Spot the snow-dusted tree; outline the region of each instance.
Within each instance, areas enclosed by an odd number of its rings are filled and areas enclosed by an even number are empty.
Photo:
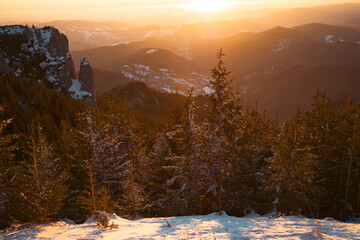
[[[97,211],[112,213],[115,211],[115,207],[104,208],[104,206],[116,205],[111,203],[110,196],[113,200],[115,194],[119,194],[118,187],[120,179],[114,177],[120,175],[118,168],[120,164],[117,160],[116,149],[117,145],[116,140],[118,140],[117,135],[111,134],[110,127],[111,127],[104,116],[98,112],[89,111],[81,114],[79,118],[80,122],[79,131],[80,140],[79,143],[84,146],[82,147],[83,152],[82,156],[84,164],[84,167],[87,173],[87,187],[84,195],[79,195],[77,198],[84,208],[94,215]],[[100,203],[98,199],[109,199],[108,203]],[[101,195],[106,194],[106,196]]]
[[[318,194],[313,199],[316,204],[317,213],[316,216],[321,217],[326,216],[331,213],[332,217],[339,214],[343,208],[339,203],[343,200],[340,188],[336,187],[338,184],[337,176],[341,175],[339,171],[339,162],[341,158],[339,156],[338,145],[344,143],[338,142],[338,136],[339,134],[337,130],[338,118],[334,107],[331,98],[324,93],[318,92],[314,98],[314,102],[309,110],[305,112],[304,122],[307,135],[307,145],[311,147],[311,152],[315,158],[315,179],[313,183],[318,189]]]
[[[156,178],[163,182],[162,189],[162,196],[161,200],[164,208],[165,215],[176,215],[199,214],[203,189],[203,172],[204,164],[202,160],[201,131],[200,126],[196,121],[196,106],[193,97],[193,90],[191,90],[184,106],[179,104],[175,106],[172,112],[166,133],[158,138],[152,157],[152,161],[161,167],[160,171],[156,170],[152,173],[160,174]]]
[[[212,71],[212,80],[210,80],[210,87],[212,91],[210,95],[211,106],[209,110],[209,116],[207,124],[207,134],[208,152],[209,170],[207,182],[209,183],[208,191],[212,193],[216,198],[216,210],[220,212],[223,210],[223,201],[225,189],[224,184],[229,177],[230,161],[228,151],[228,144],[233,134],[235,125],[233,120],[236,116],[232,113],[237,107],[237,102],[232,92],[231,84],[232,80],[228,78],[230,73],[226,68],[223,60],[224,54],[221,48],[218,53],[218,64]]]
[[[229,170],[229,179],[226,186],[228,202],[226,208],[230,211],[238,215],[242,215],[254,210],[259,213],[265,214],[271,207],[269,203],[269,195],[265,190],[268,185],[267,181],[268,169],[268,158],[273,155],[272,144],[275,134],[274,123],[264,117],[251,107],[240,105],[232,111],[236,118],[232,121],[235,125],[232,136],[229,139],[227,152],[230,156],[231,162],[231,167]]]
[[[340,121],[338,125],[338,129],[340,141],[339,147],[343,155],[343,159],[338,168],[343,169],[345,181],[342,181],[344,186],[344,213],[342,217],[347,220],[351,215],[360,214],[360,160],[359,156],[360,148],[360,105],[358,101],[350,99],[348,99],[345,106],[341,107],[339,110]]]
[[[82,196],[86,196],[86,188],[89,183],[86,154],[87,144],[78,132],[81,127],[79,124],[78,129],[74,128],[63,122],[62,125],[62,131],[59,135],[55,147],[56,153],[61,159],[62,166],[68,173],[68,178],[65,183],[67,187],[66,197],[64,201],[64,205],[60,212],[60,216],[63,218],[68,218],[80,223],[88,217],[89,212],[83,209],[77,199]]]
[[[146,175],[147,183],[145,186],[146,195],[150,196],[149,197],[149,201],[151,205],[151,209],[150,214],[154,216],[166,216],[177,215],[173,210],[174,206],[178,203],[174,196],[177,196],[176,191],[172,191],[173,183],[168,181],[169,179],[173,179],[174,175],[178,175],[175,170],[179,167],[173,165],[170,148],[170,140],[166,133],[159,133],[156,137],[154,143],[153,148],[149,156],[148,171]]]
[[[308,213],[310,216],[315,217],[316,209],[315,194],[318,189],[313,184],[315,177],[314,169],[315,165],[315,157],[312,153],[312,148],[306,143],[306,129],[299,111],[292,121],[287,123],[284,123],[275,145],[275,151],[274,156],[271,160],[270,170],[275,174],[272,177],[272,181],[275,192],[276,199],[274,202],[274,206],[277,211],[288,214],[293,213]]]
[[[58,212],[62,206],[65,195],[66,189],[64,184],[68,175],[60,171],[60,159],[54,156],[53,148],[48,142],[43,134],[39,125],[32,122],[28,129],[29,133],[23,136],[26,140],[27,145],[23,152],[26,154],[24,164],[17,169],[17,174],[14,178],[12,189],[12,201],[15,201],[12,205],[11,210],[17,218],[24,221],[41,222],[45,222],[58,214]]]
[[[9,170],[10,162],[14,157],[13,151],[15,150],[15,145],[11,143],[15,136],[11,134],[4,134],[4,130],[11,121],[11,119],[6,120],[0,120],[0,215],[5,215],[6,205],[9,201]],[[0,104],[0,115],[4,110]]]
[[[200,206],[204,185],[203,180],[204,182],[203,174],[205,167],[206,167],[202,155],[203,140],[202,131],[201,127],[196,121],[197,116],[195,112],[197,107],[193,99],[193,89],[191,89],[188,96],[185,107],[186,111],[186,116],[184,124],[184,131],[185,141],[187,148],[185,152],[185,160],[183,168],[183,174],[186,176],[185,181],[186,200],[188,203],[188,214],[200,214]]]
[[[110,186],[110,190],[114,189],[116,191],[111,193],[119,204],[121,214],[128,217],[138,217],[147,207],[147,201],[144,192],[144,187],[146,174],[146,165],[148,161],[145,151],[145,143],[146,137],[143,130],[139,125],[134,113],[129,107],[126,93],[121,98],[119,103],[112,103],[104,115],[105,125],[102,129],[106,129],[105,136],[108,151],[104,155],[103,160],[108,164],[102,166],[107,169],[106,184]]]
[[[124,101],[120,107],[122,108],[121,121],[120,120],[121,127],[120,138],[121,142],[118,148],[121,154],[118,157],[118,161],[120,161],[121,165],[119,169],[123,178],[123,182],[122,186],[123,190],[123,196],[120,205],[122,214],[126,215],[128,217],[138,217],[147,207],[147,200],[144,191],[144,178],[146,170],[146,166],[147,158],[143,144],[145,139],[137,124],[134,113],[129,109],[127,101]]]
[[[88,157],[86,163],[86,168],[88,172],[89,184],[86,188],[84,195],[79,195],[77,199],[81,206],[83,208],[93,215],[103,215],[115,213],[116,203],[117,202],[113,201],[108,191],[108,187],[103,184],[100,188],[96,186],[96,184],[93,172],[94,167],[91,163]]]

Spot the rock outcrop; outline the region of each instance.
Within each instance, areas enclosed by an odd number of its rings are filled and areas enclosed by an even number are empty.
[[[37,28],[18,25],[0,27],[0,73],[13,73],[16,75],[37,80],[39,84],[43,84],[54,87],[59,91],[65,89],[76,99],[89,101],[96,108],[96,104],[94,91],[87,87],[83,87],[81,82],[76,80],[74,64],[69,51],[68,41],[67,37],[55,28],[51,27]],[[81,90],[80,94],[75,93]],[[93,82],[93,78],[88,80]],[[89,89],[90,93],[86,90]]]
[[[0,71],[1,73],[5,73],[6,74],[11,73],[11,70],[7,63],[3,57],[1,53],[0,55]]]
[[[79,81],[81,86],[80,91],[83,92],[89,93],[91,96],[95,96],[95,87],[93,70],[89,63],[88,62],[84,57],[83,60],[81,62],[79,74]],[[96,98],[94,97],[90,99],[93,106],[96,106]]]

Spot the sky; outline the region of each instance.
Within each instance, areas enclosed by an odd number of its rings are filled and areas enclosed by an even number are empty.
[[[0,22],[17,22],[21,23],[26,22],[43,22],[55,20],[82,20],[105,21],[121,21],[130,23],[133,22],[139,23],[141,19],[145,25],[153,16],[163,16],[165,22],[167,16],[180,16],[192,18],[201,17],[224,19],[229,18],[236,18],[239,14],[254,13],[254,10],[272,8],[283,8],[302,7],[333,3],[356,2],[360,0],[299,0],[295,1],[291,0],[62,0],[58,1],[52,0],[0,0]]]

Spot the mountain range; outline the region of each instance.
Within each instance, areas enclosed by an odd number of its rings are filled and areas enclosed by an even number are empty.
[[[253,105],[256,101],[261,109],[267,111],[269,115],[285,119],[293,115],[297,108],[306,108],[310,105],[311,97],[318,90],[326,91],[340,103],[347,97],[359,97],[358,82],[360,59],[360,4],[337,4],[314,7],[272,11],[272,15],[246,20],[233,20],[213,22],[202,22],[178,25],[140,26],[115,22],[57,21],[41,24],[57,26],[60,31],[52,27],[46,27],[39,29],[21,30],[24,39],[20,38],[15,41],[10,37],[23,27],[17,26],[12,31],[7,27],[2,27],[2,57],[0,54],[0,71],[11,72],[41,79],[45,78],[50,83],[73,91],[77,86],[79,91],[83,91],[82,86],[90,86],[89,95],[101,95],[116,89],[122,89],[132,82],[142,82],[152,89],[161,93],[187,95],[189,89],[194,88],[196,95],[211,93],[208,83],[211,78],[211,70],[217,63],[217,52],[221,47],[226,55],[224,59],[233,80],[234,93],[240,93],[245,103]],[[92,87],[88,84],[76,84],[75,72],[79,72],[84,63],[90,63],[94,78]],[[69,44],[66,38],[61,32],[67,33],[69,39]],[[55,42],[56,38],[63,39],[63,43]],[[51,50],[56,44],[60,50]],[[137,86],[141,89],[141,85],[131,85],[134,90]],[[56,35],[47,34],[51,30]]]
[[[127,82],[137,80],[145,83],[149,86],[160,91],[178,93],[186,95],[189,88],[194,87],[199,95],[202,92],[209,92],[207,87],[210,77],[210,72],[217,62],[216,52],[222,47],[226,55],[225,59],[227,67],[232,74],[234,91],[240,92],[245,100],[251,104],[258,100],[260,107],[267,110],[274,117],[276,113],[280,118],[286,118],[294,113],[298,107],[306,108],[311,103],[311,96],[315,94],[317,89],[326,91],[340,99],[347,97],[358,97],[359,93],[353,90],[348,91],[343,88],[339,91],[335,88],[329,88],[327,82],[323,80],[328,76],[331,80],[331,85],[337,84],[342,85],[342,81],[352,81],[355,85],[356,79],[352,77],[360,62],[360,30],[346,26],[312,23],[289,28],[277,27],[258,33],[243,32],[227,38],[185,42],[174,37],[160,38],[152,38],[141,41],[109,47],[103,47],[75,52],[72,53],[76,63],[84,56],[91,61],[95,69],[106,71],[118,74],[118,79],[122,78],[122,86]],[[299,96],[283,106],[278,106],[287,98],[291,99],[295,96]],[[112,85],[107,83],[108,90],[120,83],[113,80]],[[296,93],[301,92],[304,88],[308,89],[301,97]],[[269,84],[277,81],[275,85],[270,87],[263,87]],[[297,76],[295,86],[293,80],[293,76]],[[335,71],[339,74],[334,75],[328,74]],[[303,81],[298,80],[299,76],[304,77]],[[277,94],[282,88],[282,95]],[[278,89],[274,89],[277,83]],[[97,80],[98,85],[102,84]],[[336,75],[338,79],[334,79]]]

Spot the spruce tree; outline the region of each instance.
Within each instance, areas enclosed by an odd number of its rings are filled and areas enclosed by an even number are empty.
[[[234,116],[233,112],[237,107],[237,103],[233,95],[231,85],[232,81],[229,77],[230,73],[224,65],[223,57],[225,56],[221,48],[218,53],[218,64],[212,71],[212,78],[210,81],[210,87],[212,91],[209,96],[211,103],[209,110],[209,117],[207,123],[207,135],[209,168],[208,181],[210,184],[207,191],[211,192],[216,199],[216,209],[220,214],[223,209],[223,201],[225,189],[223,184],[228,180],[229,176],[231,161],[229,158],[228,149],[228,143],[233,135],[234,127]]]
[[[17,137],[13,134],[5,134],[4,131],[7,126],[11,123],[12,119],[2,120],[1,117],[0,124],[0,181],[0,215],[5,216],[10,213],[6,213],[6,206],[9,202],[10,186],[12,175],[11,166],[11,162],[14,158],[14,151],[16,148],[12,141]],[[0,117],[4,109],[0,104]]]
[[[360,214],[359,209],[360,183],[359,185],[360,175],[359,173],[360,169],[359,165],[360,161],[359,155],[360,149],[360,106],[357,100],[348,99],[345,106],[341,107],[338,112],[340,120],[338,126],[339,137],[342,144],[338,144],[343,157],[343,161],[339,162],[339,168],[344,170],[342,172],[344,176],[342,177],[343,181],[340,181],[344,190],[343,192],[344,204],[343,213],[341,217],[344,219],[348,219],[356,214]]]
[[[65,184],[68,175],[59,169],[61,160],[54,155],[53,147],[49,144],[42,132],[40,125],[33,122],[28,128],[28,134],[23,136],[27,144],[24,150],[25,156],[25,161],[22,166],[18,166],[17,171],[18,174],[14,177],[12,188],[13,189],[11,198],[14,204],[11,205],[11,210],[15,217],[20,220],[34,222],[46,222],[57,216],[59,211],[62,206],[66,191]]]
[[[324,93],[318,92],[314,98],[314,102],[309,110],[306,111],[304,120],[307,134],[307,145],[311,147],[311,152],[315,159],[314,174],[315,178],[313,183],[318,189],[317,195],[314,197],[316,217],[322,217],[330,215],[335,216],[339,214],[343,208],[338,204],[342,199],[341,189],[337,187],[338,183],[338,179],[337,177],[341,175],[339,167],[339,155],[337,138],[338,134],[337,130],[338,118],[334,107],[331,98]]]
[[[199,214],[201,206],[200,207],[201,202],[202,194],[204,186],[203,180],[204,164],[204,160],[201,153],[203,144],[202,145],[203,140],[201,127],[196,121],[197,116],[195,112],[197,107],[193,99],[193,89],[191,89],[188,96],[185,107],[187,111],[187,117],[185,123],[185,140],[188,146],[187,150],[185,154],[185,166],[184,170],[186,175],[187,200],[189,203],[189,214]]]
[[[274,156],[271,160],[271,169],[274,173],[273,178],[273,186],[276,187],[276,200],[274,201],[275,209],[282,213],[289,214],[293,213],[297,214],[302,213],[302,214],[307,213],[312,217],[316,217],[316,201],[315,194],[318,189],[316,185],[312,185],[315,179],[315,157],[312,153],[312,148],[306,143],[306,129],[299,111],[292,121],[284,124],[279,135],[276,143]]]

